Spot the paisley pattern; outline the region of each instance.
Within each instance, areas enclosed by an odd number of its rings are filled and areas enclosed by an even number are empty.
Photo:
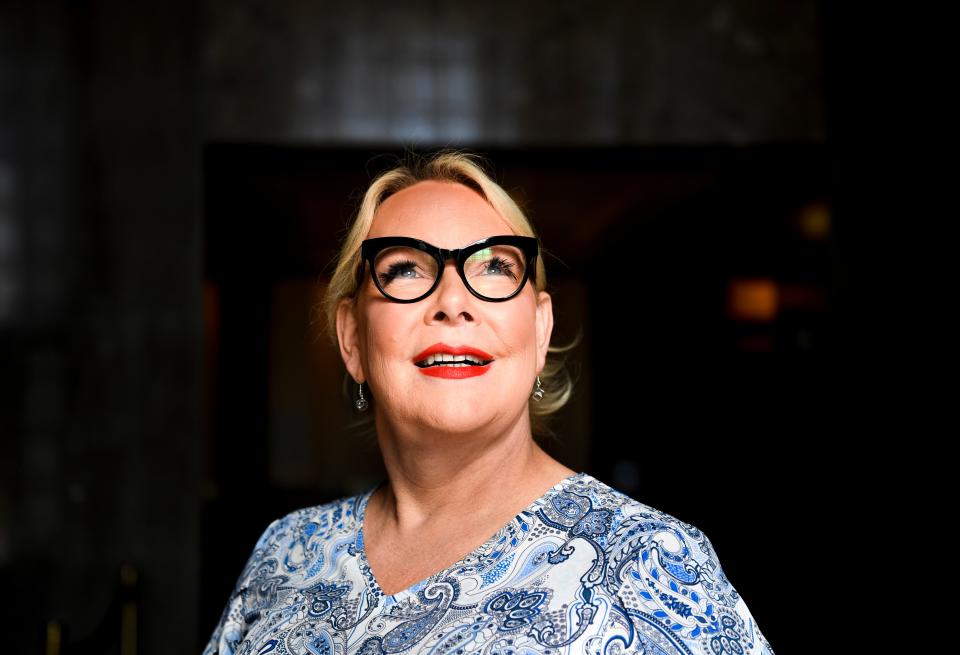
[[[459,562],[389,597],[382,592],[365,558],[362,524],[366,504],[376,488],[319,506],[297,510],[272,522],[257,542],[203,655],[295,654],[300,655],[380,655],[403,653],[430,655],[637,654],[774,655],[746,605],[723,572],[709,539],[698,528],[631,498],[582,471],[562,480]]]

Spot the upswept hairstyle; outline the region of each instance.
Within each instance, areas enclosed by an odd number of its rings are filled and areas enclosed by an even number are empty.
[[[349,228],[335,259],[336,265],[324,294],[314,310],[316,323],[322,321],[333,346],[339,352],[336,324],[337,306],[342,298],[355,299],[358,291],[357,272],[361,258],[361,243],[368,235],[377,209],[391,195],[422,181],[432,180],[460,183],[479,193],[506,221],[517,235],[538,237],[531,223],[511,196],[486,173],[484,159],[473,153],[447,149],[426,155],[407,152],[394,167],[376,177],[365,191],[355,218]],[[541,401],[528,400],[533,435],[557,436],[550,428],[548,419],[568,402],[574,385],[563,358],[551,356],[572,349],[582,339],[580,332],[568,346],[549,346],[546,361],[540,377],[544,395]],[[535,288],[538,292],[546,289],[547,283],[543,258],[544,250],[540,243],[540,253],[537,258]],[[371,407],[353,426],[371,427],[375,401],[366,386],[365,395]],[[346,372],[342,385],[345,397],[352,402],[356,384]]]

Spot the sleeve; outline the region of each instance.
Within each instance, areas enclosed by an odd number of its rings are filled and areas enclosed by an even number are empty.
[[[243,616],[243,592],[249,578],[263,560],[265,554],[269,552],[269,546],[281,525],[282,519],[275,519],[267,528],[258,539],[252,553],[248,559],[228,599],[220,619],[203,651],[203,655],[233,655],[245,635]]]
[[[670,652],[688,652],[697,655],[715,655],[719,653],[735,653],[745,655],[776,655],[762,633],[746,603],[726,577],[712,544],[705,534],[692,525],[678,521],[671,524],[660,523],[643,537],[638,534],[622,553],[628,557],[621,574],[615,607],[608,615],[602,630],[604,640],[619,639],[623,653]]]
[[[735,648],[737,639],[742,648],[741,652],[750,655],[775,655],[771,646],[762,633],[744,599],[727,578],[711,541],[703,532],[698,531],[701,537],[699,541],[693,539],[695,547],[699,548],[703,569],[711,572],[715,579],[716,588],[732,605],[732,614],[722,616],[720,622],[721,633],[713,635],[706,644],[710,647],[704,651],[705,655],[725,651],[716,649],[721,645],[728,649]]]

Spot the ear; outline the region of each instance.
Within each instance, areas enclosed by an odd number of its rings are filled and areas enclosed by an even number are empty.
[[[336,328],[340,353],[348,372],[356,382],[361,383],[365,381],[365,375],[362,368],[359,335],[359,324],[356,318],[354,300],[347,298],[342,298],[338,304],[336,315]]]
[[[536,312],[536,321],[538,360],[537,369],[539,373],[545,365],[554,323],[554,318],[552,308],[552,298],[548,292],[541,290],[538,294],[538,302]]]

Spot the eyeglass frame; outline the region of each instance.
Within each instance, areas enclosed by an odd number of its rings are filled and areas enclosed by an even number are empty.
[[[465,286],[473,295],[486,302],[504,302],[513,298],[523,290],[528,280],[536,281],[536,266],[539,253],[539,240],[535,237],[516,235],[493,235],[456,249],[446,249],[437,247],[420,239],[402,236],[388,236],[365,239],[361,245],[361,257],[357,273],[358,289],[363,280],[363,272],[365,265],[369,268],[372,280],[382,295],[391,301],[405,304],[419,302],[432,294],[440,284],[447,260],[455,258],[457,271]],[[425,252],[433,257],[438,263],[438,273],[434,282],[430,289],[419,297],[405,300],[392,297],[382,287],[375,270],[374,259],[381,250],[396,246],[408,246]],[[467,280],[464,270],[465,263],[472,254],[485,248],[496,245],[510,245],[520,248],[525,257],[526,262],[523,278],[514,292],[503,298],[493,298],[482,295],[473,288]]]

